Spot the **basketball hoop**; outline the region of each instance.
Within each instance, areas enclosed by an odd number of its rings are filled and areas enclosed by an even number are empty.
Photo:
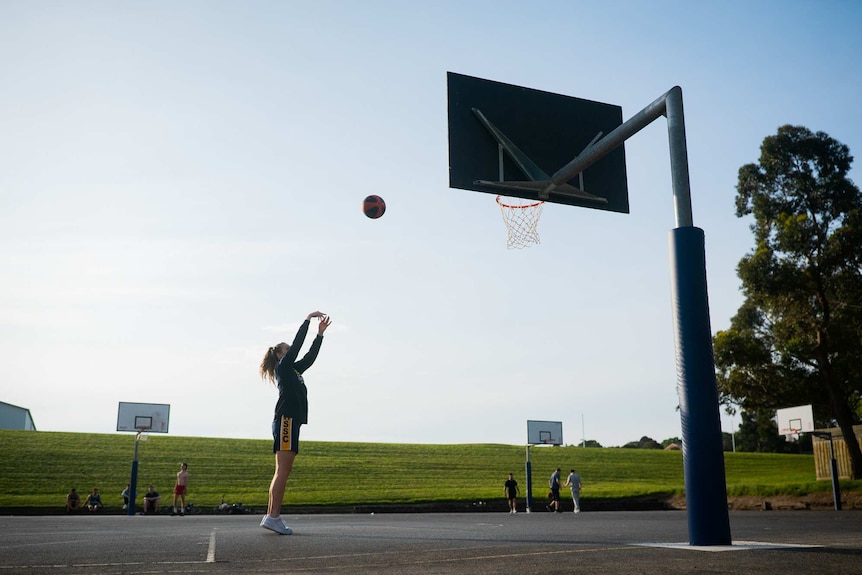
[[[496,200],[501,210],[504,222],[507,228],[507,248],[511,249],[528,247],[532,244],[539,244],[540,240],[537,230],[537,224],[542,212],[544,201],[533,202],[529,200],[497,196]]]
[[[149,432],[151,428],[148,426],[140,426],[136,428],[137,432],[136,440],[147,441],[149,436]]]

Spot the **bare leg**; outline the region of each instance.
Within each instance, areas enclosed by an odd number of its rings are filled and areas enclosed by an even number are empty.
[[[286,484],[289,476],[292,470],[293,463],[296,456],[296,452],[290,451],[278,451],[275,455],[275,470],[269,490],[269,500],[267,514],[271,517],[279,517],[281,510]]]

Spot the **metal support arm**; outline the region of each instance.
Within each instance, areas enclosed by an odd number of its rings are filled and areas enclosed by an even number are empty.
[[[671,153],[671,166],[677,227],[693,227],[686,142],[681,87],[675,86],[593,145],[589,147],[553,175],[549,183],[540,193],[540,198],[546,198],[556,189],[595,163],[662,115],[666,115],[668,119],[669,142]]]

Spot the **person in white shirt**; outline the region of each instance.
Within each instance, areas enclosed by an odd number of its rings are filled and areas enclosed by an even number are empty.
[[[564,485],[570,487],[574,506],[574,513],[580,513],[580,500],[581,478],[578,474],[575,473],[574,469],[571,469],[566,481]]]

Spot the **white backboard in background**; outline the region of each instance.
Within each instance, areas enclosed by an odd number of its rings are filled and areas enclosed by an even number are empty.
[[[168,433],[170,409],[170,404],[151,404],[120,402],[118,412],[117,431],[126,431],[137,432],[143,430],[158,433]]]
[[[793,407],[776,410],[776,417],[779,435],[790,435],[795,433],[814,432],[814,423],[812,405]]]
[[[527,420],[527,427],[528,436],[527,443],[531,445],[539,445],[543,444],[556,445],[563,445],[562,428],[562,422],[546,421],[539,421]]]

